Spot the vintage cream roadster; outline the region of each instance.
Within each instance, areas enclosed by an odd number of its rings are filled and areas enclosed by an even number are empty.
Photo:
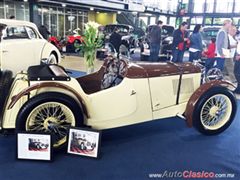
[[[0,102],[1,128],[5,130],[14,128],[21,130],[52,133],[54,140],[54,147],[60,147],[65,144],[69,126],[87,126],[97,129],[103,129],[112,128],[144,122],[169,117],[179,116],[186,120],[187,126],[194,127],[203,134],[212,135],[217,134],[222,132],[229,127],[234,119],[237,108],[235,97],[230,89],[234,86],[226,81],[215,80],[201,84],[201,70],[198,65],[187,63],[176,64],[171,62],[159,63],[134,63],[123,59],[119,59],[109,56],[105,61],[100,70],[92,74],[76,78],[70,78],[63,68],[57,65],[42,65],[29,67],[27,73],[18,73],[12,82],[10,71],[2,71],[0,77]]]

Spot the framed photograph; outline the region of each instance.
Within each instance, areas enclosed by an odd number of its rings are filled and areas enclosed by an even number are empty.
[[[40,160],[51,161],[52,155],[52,144],[51,135],[49,134],[39,134],[27,132],[20,132],[18,133],[17,134],[17,157],[18,159],[33,160]]]
[[[69,129],[68,144],[67,153],[78,155],[91,157],[98,158],[100,144],[101,136],[101,132],[96,130],[81,128],[71,128]]]

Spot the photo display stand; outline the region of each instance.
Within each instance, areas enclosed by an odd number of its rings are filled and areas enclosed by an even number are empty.
[[[68,144],[67,153],[72,154],[83,156],[98,158],[99,154],[99,150],[101,139],[101,131],[93,130],[94,129],[80,128],[73,128],[73,127],[69,129]]]
[[[26,160],[36,160],[51,161],[52,159],[52,139],[50,134],[40,133],[22,132],[18,132],[16,136],[17,136],[17,159]]]

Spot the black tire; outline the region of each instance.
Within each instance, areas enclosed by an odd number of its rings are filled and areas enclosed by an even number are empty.
[[[193,115],[192,120],[193,118],[193,126],[200,132],[206,135],[214,135],[219,134],[227,129],[231,124],[234,119],[236,113],[237,107],[237,103],[235,97],[232,92],[225,87],[218,86],[214,87],[213,87],[203,94],[200,98],[196,104],[194,108]],[[209,120],[211,121],[205,121],[202,118],[206,117],[204,118],[214,118],[210,114],[214,111],[214,117],[221,118],[220,119],[215,125],[217,126],[222,123],[224,123],[217,128],[215,128],[202,123],[211,123],[214,119]],[[226,98],[224,102],[222,104],[226,105],[226,107],[222,106],[220,101],[221,99],[217,102],[217,97],[222,99]],[[231,112],[227,111],[228,110],[224,111],[224,109],[228,109],[226,108],[231,107]],[[210,109],[210,108],[206,106],[211,106],[213,103],[215,106]],[[213,108],[218,108],[219,105],[220,107],[220,108],[216,109],[216,113]],[[210,102],[211,97],[214,100]],[[203,111],[207,112],[204,115]],[[209,104],[206,103],[208,100]],[[207,111],[206,110],[209,109],[208,113]],[[221,107],[222,109],[223,110],[220,110]],[[213,110],[212,112],[211,112],[212,108]],[[214,97],[215,95],[216,99]],[[227,113],[229,112],[230,114]]]
[[[2,71],[0,74],[0,122],[1,120],[4,108],[7,98],[9,94],[10,89],[13,81],[12,76],[12,72],[7,70],[6,71]]]
[[[35,96],[26,102],[21,108],[18,114],[16,122],[16,129],[18,130],[36,132],[47,132],[52,134],[53,140],[53,147],[56,149],[60,149],[66,145],[66,139],[68,132],[68,128],[73,125],[66,121],[71,118],[66,118],[66,113],[62,110],[64,109],[63,105],[68,108],[68,112],[72,113],[72,121],[75,121],[75,127],[79,127],[83,125],[83,114],[81,109],[77,103],[74,99],[64,94],[60,93],[52,92],[44,93]],[[48,107],[49,110],[46,114],[46,108],[40,106],[45,106],[43,105],[47,103],[51,103],[57,107]],[[36,118],[30,123],[34,122],[34,124],[30,126],[28,118],[32,118]],[[31,116],[34,111],[38,114]],[[38,119],[38,124],[36,124],[36,119]],[[47,118],[45,117],[48,112],[48,114]],[[45,115],[43,116],[40,115]]]

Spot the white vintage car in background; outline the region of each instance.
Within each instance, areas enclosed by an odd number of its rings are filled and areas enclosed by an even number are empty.
[[[43,38],[39,32],[37,26],[34,24],[26,21],[22,21],[5,19],[0,19],[0,26],[6,28],[2,32],[3,36],[0,45],[0,59],[1,59],[0,63],[2,69],[6,69],[10,70],[15,74],[20,71],[25,70],[32,65],[39,65],[43,60],[47,63],[51,64],[55,64],[59,63],[61,59],[61,55],[58,49],[53,45]]]

